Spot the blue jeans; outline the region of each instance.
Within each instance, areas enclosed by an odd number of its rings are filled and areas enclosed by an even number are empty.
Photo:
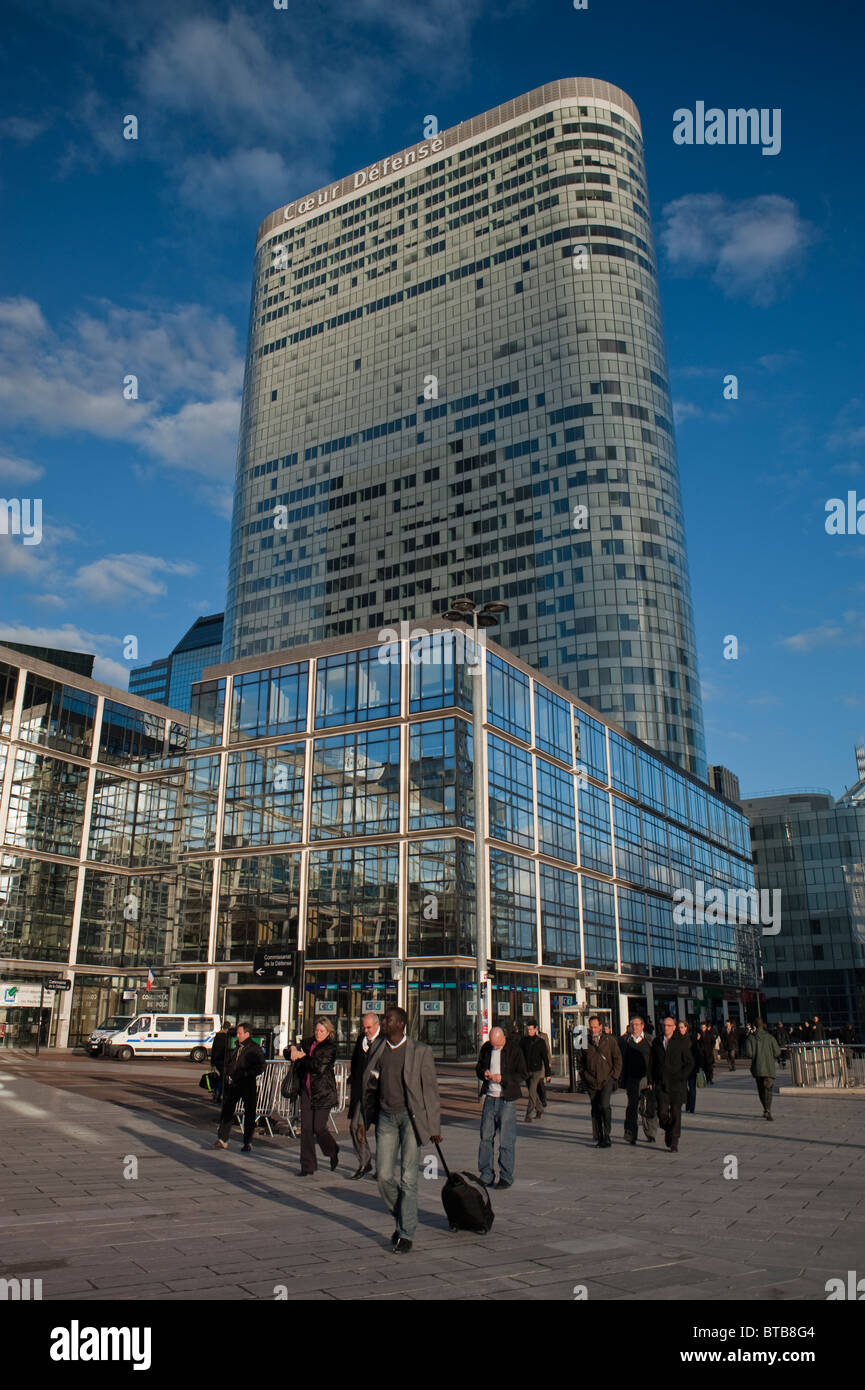
[[[399,1237],[412,1240],[418,1224],[419,1145],[412,1121],[406,1111],[390,1113],[380,1111],[376,1126],[376,1174],[379,1192],[396,1221]],[[400,1183],[396,1182],[394,1175],[395,1164],[398,1151],[401,1166]]]
[[[516,1133],[516,1102],[487,1096],[484,1100],[481,1122],[478,1162],[481,1181],[491,1186],[494,1179],[494,1143],[496,1132],[499,1136],[499,1180],[511,1184],[514,1180]]]

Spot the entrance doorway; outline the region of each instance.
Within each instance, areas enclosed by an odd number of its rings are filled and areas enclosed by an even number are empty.
[[[0,1007],[0,1047],[15,1048],[35,1048],[38,1030],[40,1047],[48,1044],[51,1015],[51,1008],[19,1007]]]
[[[262,1040],[266,1057],[271,1055],[270,1043],[275,1028],[281,1021],[282,989],[278,987],[272,989],[253,986],[238,986],[224,988],[221,1012],[221,1017],[233,1026],[240,1022],[248,1022],[254,1038]]]

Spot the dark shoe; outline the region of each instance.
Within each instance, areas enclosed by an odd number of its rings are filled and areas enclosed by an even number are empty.
[[[604,1148],[608,1148],[612,1147],[611,1139],[605,1139],[599,1142],[599,1147]]]
[[[395,1229],[393,1233],[391,1238],[391,1242],[392,1246],[396,1246],[400,1239],[400,1237],[398,1229]]]
[[[411,1252],[413,1242],[405,1238],[399,1238],[393,1246],[393,1253],[405,1254]]]
[[[625,1138],[626,1142],[631,1145],[636,1145],[637,1142],[636,1137],[632,1137],[626,1134]]]
[[[349,1175],[352,1180],[362,1179],[365,1175],[371,1171],[372,1166],[371,1162],[361,1166],[353,1173]]]
[[[513,1184],[509,1182],[499,1179],[495,1184],[495,1189],[503,1189],[510,1188]]]
[[[670,1151],[674,1153],[678,1152],[678,1145],[670,1145]]]
[[[330,1165],[331,1171],[335,1171],[339,1163],[339,1150],[337,1150],[337,1153],[330,1158]]]
[[[771,1122],[773,1118],[770,1112],[766,1111],[765,1114],[765,1119]]]
[[[251,1144],[244,1144],[242,1147],[241,1152],[248,1153],[252,1151],[252,1147]]]
[[[298,1176],[314,1176],[316,1171],[317,1170],[301,1170]]]
[[[645,1136],[646,1142],[651,1143],[656,1143],[656,1136]]]

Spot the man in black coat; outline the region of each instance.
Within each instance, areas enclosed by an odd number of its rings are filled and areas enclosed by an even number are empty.
[[[622,1058],[617,1040],[610,1034],[604,1034],[598,1016],[591,1016],[588,1021],[589,1032],[586,1050],[577,1054],[577,1065],[584,1087],[590,1098],[592,1124],[595,1148],[611,1148],[611,1096],[621,1074]]]
[[[481,1122],[478,1162],[481,1181],[490,1187],[494,1180],[494,1157],[495,1135],[499,1135],[499,1172],[498,1189],[513,1186],[515,1166],[516,1129],[516,1106],[522,1095],[521,1084],[527,1080],[526,1061],[518,1040],[513,1037],[507,1038],[501,1027],[493,1027],[488,1041],[481,1047],[475,1072],[482,1083],[478,1092],[484,1100]]]
[[[362,1179],[372,1169],[372,1160],[363,1113],[363,1097],[366,1067],[384,1040],[378,1015],[373,1013],[366,1013],[361,1020],[362,1028],[356,1042],[351,1060],[349,1114],[351,1139],[358,1157],[359,1168],[351,1175],[352,1179]],[[363,1133],[363,1141],[359,1135],[359,1131]]]
[[[697,1048],[700,1060],[700,1064],[705,1073],[707,1082],[710,1086],[714,1084],[713,1077],[715,1054],[715,1046],[716,1036],[710,1024],[704,1021],[701,1025],[697,1041]]]
[[[657,1123],[653,1092],[653,1063],[652,1046],[644,1031],[644,1020],[638,1016],[630,1021],[629,1030],[621,1042],[622,1067],[621,1079],[627,1091],[628,1098],[624,1125],[626,1142],[634,1146],[637,1141],[637,1121],[641,1093],[645,1093],[644,1112],[642,1119],[644,1134],[648,1142],[655,1142]]]
[[[531,1121],[534,1113],[537,1119],[541,1118],[547,1104],[542,1083],[551,1081],[551,1060],[549,1046],[544,1036],[540,1033],[535,1019],[529,1019],[527,1023],[527,1035],[520,1040],[520,1044],[526,1064],[529,1094],[527,1112],[525,1118],[527,1122]]]
[[[654,1084],[660,1125],[664,1129],[666,1146],[672,1152],[677,1152],[681,1130],[681,1111],[686,1097],[688,1077],[692,1067],[692,1057],[688,1040],[678,1033],[675,1019],[667,1016],[663,1021],[663,1035],[653,1042],[653,1064]]]
[[[257,1103],[257,1078],[265,1068],[265,1059],[262,1049],[252,1040],[250,1026],[246,1023],[238,1023],[236,1030],[237,1046],[227,1064],[225,1100],[222,1109],[215,1148],[227,1149],[238,1103],[242,1100],[244,1107],[243,1143],[242,1152],[250,1152],[256,1117]]]

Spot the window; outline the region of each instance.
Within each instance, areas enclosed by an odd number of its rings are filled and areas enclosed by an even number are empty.
[[[622,970],[648,974],[649,958],[646,919],[646,902],[644,894],[618,887],[617,889]]]
[[[597,967],[613,969],[617,967],[617,950],[613,885],[584,877],[582,881],[583,897],[583,921],[585,964],[587,969]]]
[[[573,761],[572,747],[571,716],[572,707],[568,702],[536,683],[535,688],[535,735],[536,747],[569,764]]]
[[[579,786],[579,827],[580,861],[582,865],[612,875],[612,848],[609,794],[583,781]]]
[[[265,749],[250,749],[229,754],[227,765],[223,844],[227,849],[291,842],[301,839],[304,763],[304,745],[299,742]]]
[[[399,729],[390,728],[315,740],[310,835],[318,839],[335,836],[372,834],[397,831],[399,822]]]
[[[489,818],[489,833],[491,837],[511,841],[528,849],[534,849],[534,835],[532,797],[532,777],[531,754],[490,734],[488,742]]]
[[[575,815],[574,776],[539,757],[537,761],[537,792],[539,848],[541,852],[574,864],[577,856]]]
[[[526,742],[530,742],[530,690],[528,677],[494,655],[488,652],[487,662],[488,706],[487,715],[491,723]]]
[[[363,722],[400,714],[399,665],[395,662],[383,663],[379,658],[381,649],[376,648],[336,655],[319,660],[317,670],[315,728]]]
[[[409,798],[409,828],[415,830],[457,825],[473,828],[472,797],[473,793],[472,732],[467,723],[460,719],[425,721],[413,724],[410,731]]]
[[[540,864],[542,954],[545,963],[571,966],[578,969],[582,967],[581,955],[578,874]]]
[[[245,674],[235,677],[232,696],[230,741],[302,732],[306,727],[307,695],[307,664],[295,664]]]
[[[490,853],[491,918],[492,956],[497,959],[537,962],[537,933],[534,872],[533,861],[513,856],[503,851],[492,849]]]
[[[609,781],[606,746],[606,730],[604,725],[581,711],[574,709],[574,717],[577,763],[584,766],[588,774],[606,785]]]
[[[611,774],[611,785],[636,799],[638,795],[636,754],[634,747],[612,729],[609,733],[609,743]]]
[[[20,725],[20,737],[24,740],[84,757],[90,757],[97,702],[97,696],[27,673]]]
[[[219,744],[222,738],[223,718],[225,695],[225,680],[220,680],[196,684],[191,692],[189,747],[194,748]]]
[[[164,750],[165,732],[164,720],[109,700],[105,700],[99,747],[99,761],[111,763],[126,763],[137,762],[139,765],[161,759]]]
[[[183,1016],[161,1016],[156,1018],[155,1023],[155,1032],[160,1033],[184,1032],[184,1020]]]
[[[308,959],[372,958],[396,956],[398,946],[398,852],[395,846],[377,845],[312,852],[309,858],[309,877],[306,954]]]
[[[408,953],[414,956],[461,954],[474,955],[476,948],[474,925],[475,901],[474,848],[467,840],[427,840],[409,845],[408,891]]]

